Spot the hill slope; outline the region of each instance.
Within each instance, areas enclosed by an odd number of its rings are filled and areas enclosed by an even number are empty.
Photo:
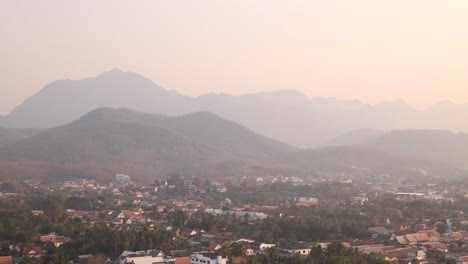
[[[263,176],[271,173],[291,175],[369,175],[381,174],[397,177],[407,177],[420,174],[421,170],[437,176],[457,173],[455,167],[462,163],[465,157],[466,135],[458,136],[439,132],[415,131],[417,132],[399,131],[390,133],[369,144],[300,150],[258,134],[236,123],[226,120],[207,112],[201,112],[175,117],[141,113],[126,109],[115,110],[108,108],[100,108],[69,124],[45,130],[26,138],[20,139],[0,147],[0,177],[38,176],[77,177],[91,177],[101,179],[109,179],[116,173],[127,173],[141,179],[161,178],[175,172],[191,175],[223,176],[256,175]],[[445,152],[439,147],[437,152],[439,156],[421,155],[425,151],[437,149],[421,139],[420,133],[428,133],[428,138],[452,148],[454,144],[458,145],[461,149],[453,159],[461,163],[448,163],[446,159],[436,159]],[[439,140],[448,136],[453,138],[451,142]],[[413,152],[409,152],[399,146],[412,148]],[[439,136],[434,139],[434,133]]]
[[[94,77],[80,80],[58,80],[47,85],[36,94],[26,100],[1,120],[1,124],[8,127],[23,127],[48,128],[69,123],[74,120],[97,108],[106,107],[118,108],[124,107],[144,112],[171,114],[184,113],[183,106],[188,98],[166,90],[160,87],[148,79],[135,73],[112,70]]]
[[[325,146],[336,146],[357,145],[361,145],[370,143],[374,141],[380,137],[385,134],[385,132],[376,130],[368,129],[358,129],[360,130],[355,130],[343,135],[337,137],[325,144]]]
[[[209,94],[198,97],[188,97],[164,89],[142,76],[135,73],[112,70],[91,78],[79,80],[63,80],[54,82],[46,86],[39,92],[26,100],[7,115],[0,118],[0,125],[8,127],[28,127],[47,128],[66,124],[97,108],[104,107],[133,109],[137,111],[167,115],[179,115],[202,111],[208,111],[249,128],[261,134],[298,147],[314,147],[323,145],[337,137],[358,129],[366,128],[385,131],[411,128],[418,129],[448,129],[456,131],[468,131],[468,126],[463,118],[468,112],[468,105],[458,105],[446,102],[434,106],[424,111],[417,110],[400,101],[384,102],[373,106],[354,101],[340,100],[332,98],[309,98],[294,90],[285,90],[235,96],[227,94]]]
[[[146,178],[159,177],[175,172],[213,175],[221,172],[227,175],[261,165],[260,161],[267,163],[273,161],[276,155],[295,149],[291,147],[259,135],[241,126],[208,113],[199,113],[178,117],[167,117],[140,113],[125,109],[115,110],[106,108],[93,111],[71,124],[46,130],[38,134],[0,148],[0,161],[3,169],[11,170],[20,167],[37,166],[49,173],[45,168],[50,167],[52,171],[71,171],[107,177],[119,172],[128,173]]]
[[[35,129],[15,129],[0,127],[0,147],[4,146],[5,145],[10,144],[33,135],[39,132],[39,130]]]
[[[468,169],[468,134],[460,133],[455,133],[444,130],[401,130],[399,131],[392,131],[385,134],[369,144],[370,147],[383,151],[392,155],[407,158],[437,161],[461,168]]]

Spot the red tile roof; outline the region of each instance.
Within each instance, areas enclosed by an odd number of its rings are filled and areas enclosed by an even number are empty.
[[[190,257],[179,257],[181,258],[176,258],[175,260],[175,264],[190,264]]]
[[[12,256],[0,256],[0,264],[13,264]]]

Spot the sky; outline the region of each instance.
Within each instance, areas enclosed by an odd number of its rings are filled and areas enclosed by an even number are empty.
[[[385,100],[401,99],[418,108],[425,108],[441,100],[450,100],[457,103],[468,102],[468,1],[464,0],[320,0],[280,0],[150,0],[146,1],[94,0],[67,1],[59,0],[24,1],[20,0],[1,0],[0,8],[0,114],[6,114],[25,99],[37,92],[46,84],[58,79],[78,79],[95,76],[104,71],[115,68],[140,73],[167,89],[194,96],[212,92],[237,94],[286,89],[296,89],[311,97],[335,97],[341,99],[355,99],[372,104]]]

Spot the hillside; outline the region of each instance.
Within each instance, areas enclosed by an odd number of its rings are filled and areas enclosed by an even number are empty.
[[[118,172],[127,173],[145,178],[160,177],[174,172],[213,175],[219,173],[227,175],[248,170],[273,161],[275,155],[293,150],[293,148],[257,134],[241,126],[208,113],[199,113],[178,117],[166,117],[140,113],[126,109],[116,110],[106,108],[93,111],[71,124],[45,130],[38,134],[0,148],[0,164],[4,175],[9,171],[17,172],[38,167],[38,171],[47,174],[60,172],[65,174],[74,173],[82,173],[90,176],[109,177]]]
[[[374,141],[383,135],[384,135],[385,132],[376,130],[368,129],[358,129],[360,130],[355,130],[345,134],[337,137],[330,141],[325,144],[324,146],[338,146],[357,145],[361,145],[370,143]]]
[[[0,120],[0,124],[9,127],[23,127],[46,128],[67,124],[79,118],[92,110],[103,107],[119,108],[124,107],[144,112],[171,114],[179,114],[187,111],[180,110],[188,98],[173,92],[167,91],[143,76],[130,72],[123,72],[119,70],[110,70],[95,77],[78,80],[58,80],[47,85],[14,109],[6,116]]]
[[[65,178],[70,177],[90,177],[100,179],[109,179],[116,173],[128,173],[140,179],[160,178],[176,172],[191,175],[217,176],[262,175],[273,173],[298,175],[333,174],[350,173],[355,176],[364,173],[375,173],[392,175],[396,177],[405,177],[417,174],[420,169],[432,174],[453,172],[454,168],[439,160],[435,163],[431,155],[423,158],[413,155],[404,155],[391,149],[386,149],[387,143],[395,147],[404,143],[396,143],[387,135],[367,145],[342,146],[300,150],[256,133],[234,122],[226,120],[209,112],[199,112],[175,117],[142,113],[127,109],[100,108],[89,113],[70,124],[48,129],[24,138],[19,138],[0,148],[0,177],[18,176],[29,177],[44,176]]]
[[[206,111],[211,112],[223,118],[233,121],[258,133],[300,148],[323,146],[340,136],[364,128],[383,131],[406,129],[447,129],[455,131],[468,131],[468,127],[462,118],[468,113],[468,105],[459,105],[448,102],[441,103],[422,111],[414,109],[402,101],[383,102],[373,106],[356,101],[331,98],[309,98],[296,90],[284,90],[241,95],[218,94],[212,93],[196,97],[185,96],[163,88],[137,73],[112,70],[94,77],[80,80],[59,80],[49,84],[14,109],[7,115],[0,118],[0,126],[15,128],[31,127],[46,128],[67,124],[89,112],[100,107],[127,108],[142,112],[173,116]]]
[[[10,144],[33,135],[39,132],[39,130],[35,129],[14,129],[2,127],[0,127],[0,147],[4,146],[5,145]]]
[[[423,160],[430,160],[440,162],[464,169],[468,169],[468,134],[462,133],[455,133],[444,130],[401,130],[399,131],[392,131],[385,134],[369,144],[370,147],[383,151],[392,155],[407,158]]]

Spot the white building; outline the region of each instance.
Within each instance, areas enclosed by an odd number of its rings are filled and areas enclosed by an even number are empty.
[[[261,245],[260,243],[259,249],[262,250],[266,250],[273,247],[277,247],[276,246],[275,244],[270,244],[262,243]]]
[[[220,256],[215,253],[211,252],[195,252],[194,254],[190,256],[190,263],[193,264],[227,264],[227,257]]]
[[[116,174],[115,177],[116,182],[121,183],[121,184],[124,183],[130,183],[131,181],[131,177],[127,175],[123,174]]]
[[[164,262],[165,255],[164,255],[163,251],[151,249],[153,250],[139,251],[135,252],[131,251],[124,251],[120,256],[117,261],[118,264],[124,264],[128,263],[137,264],[150,264]]]

